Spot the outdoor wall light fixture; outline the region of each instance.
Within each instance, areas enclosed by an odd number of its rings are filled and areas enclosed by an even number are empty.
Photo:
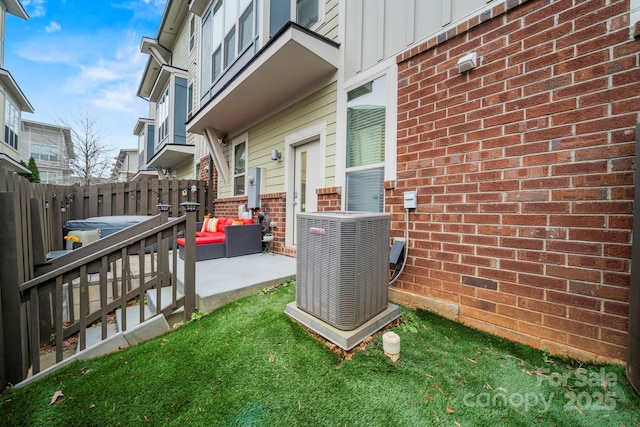
[[[476,52],[472,52],[460,58],[457,63],[458,72],[463,73],[471,70],[477,67],[477,56]]]
[[[273,149],[271,152],[271,160],[279,160],[282,156],[282,152],[278,151],[277,149]]]

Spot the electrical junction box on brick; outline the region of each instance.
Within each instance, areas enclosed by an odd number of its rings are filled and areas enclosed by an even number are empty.
[[[416,209],[417,207],[417,192],[415,191],[407,191],[409,192],[404,192],[404,208],[407,209]]]
[[[261,175],[261,168],[249,168],[248,185],[248,202],[247,204],[249,209],[259,208],[260,206]]]

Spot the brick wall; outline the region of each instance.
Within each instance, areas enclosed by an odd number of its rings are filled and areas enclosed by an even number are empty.
[[[624,360],[626,355],[630,272],[635,126],[640,108],[639,40],[634,38],[628,1],[571,1],[513,0],[498,5],[398,56],[398,180],[387,188],[387,205],[393,216],[392,234],[403,230],[402,192],[417,189],[419,208],[411,214],[411,240],[408,264],[393,291],[457,305],[459,321],[522,342],[583,359]],[[471,51],[478,52],[478,68],[459,75],[456,60]]]
[[[317,211],[320,212],[341,210],[341,187],[327,187],[325,188],[321,188],[316,190],[317,202]]]
[[[286,209],[286,193],[270,193],[266,194],[261,194],[261,208],[253,210],[252,216],[257,222],[259,211],[265,212],[269,215],[270,221],[276,223],[276,227],[270,230],[274,237],[273,244],[273,251],[290,256],[295,256],[295,249],[285,247],[285,231]],[[217,199],[214,202],[213,216],[220,217],[236,217],[238,214],[238,209],[240,205],[245,204],[246,205],[248,201],[246,196],[238,196],[234,197]]]

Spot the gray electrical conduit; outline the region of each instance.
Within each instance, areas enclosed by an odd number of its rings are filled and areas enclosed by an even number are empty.
[[[403,262],[401,268],[396,275],[393,276],[389,282],[389,286],[391,286],[402,273],[405,267],[407,260],[408,256],[409,240],[409,209],[405,209],[405,238],[404,253]]]

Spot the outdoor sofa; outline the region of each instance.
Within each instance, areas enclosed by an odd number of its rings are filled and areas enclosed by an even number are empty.
[[[228,258],[262,252],[262,225],[249,218],[221,218],[207,218],[201,223],[196,223],[196,246],[196,261],[200,261],[221,258]],[[180,258],[185,259],[185,238],[178,238],[177,242]]]

